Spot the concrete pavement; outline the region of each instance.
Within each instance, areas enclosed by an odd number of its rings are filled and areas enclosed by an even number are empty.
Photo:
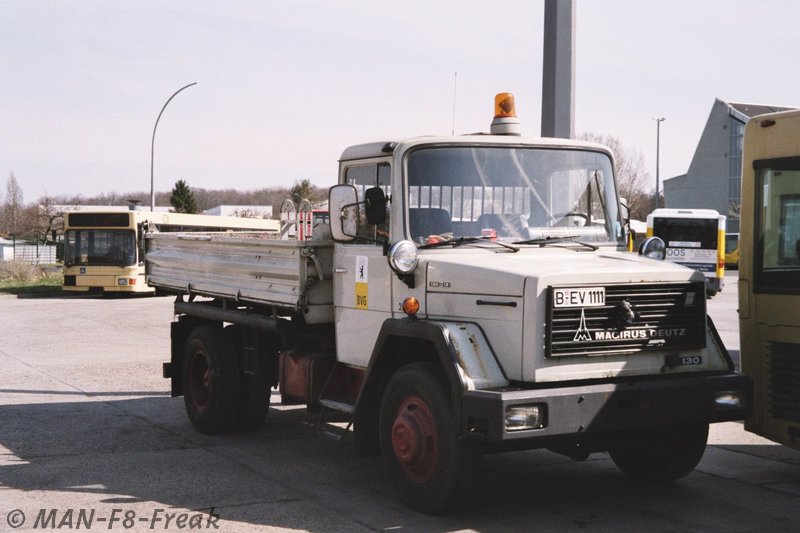
[[[221,531],[527,531],[796,531],[800,525],[800,453],[744,432],[740,423],[713,425],[707,452],[697,470],[678,483],[659,487],[634,483],[621,474],[606,455],[595,454],[581,464],[544,450],[485,456],[477,501],[457,514],[435,518],[410,511],[399,503],[384,477],[379,459],[353,459],[350,439],[338,442],[315,431],[316,418],[302,408],[274,405],[267,426],[253,432],[211,437],[195,432],[187,420],[181,398],[169,398],[167,381],[161,378],[161,363],[168,358],[172,301],[168,298],[101,299],[56,297],[24,299],[0,295],[0,364],[0,532],[70,524],[94,510],[92,530],[183,530],[199,515],[206,526],[218,525]],[[734,275],[723,292],[710,301],[709,307],[727,348],[739,358]]]

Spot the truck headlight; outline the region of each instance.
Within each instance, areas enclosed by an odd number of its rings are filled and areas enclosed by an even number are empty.
[[[532,405],[511,405],[506,407],[505,412],[505,425],[506,431],[515,431],[536,429],[544,427],[546,409],[544,404],[534,404]]]
[[[741,409],[745,407],[745,395],[743,391],[735,390],[731,391],[717,391],[715,398],[715,408],[720,411],[733,410]]]
[[[417,249],[416,245],[411,240],[401,240],[394,244],[390,249],[388,255],[388,260],[391,267],[394,271],[400,274],[407,274],[413,271],[416,267],[418,262]]]

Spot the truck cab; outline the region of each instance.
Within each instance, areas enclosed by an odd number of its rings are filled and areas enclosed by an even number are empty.
[[[746,380],[732,373],[733,364],[706,317],[704,277],[668,262],[626,253],[626,223],[615,191],[613,155],[603,146],[570,140],[525,138],[512,134],[428,137],[355,146],[342,153],[338,186],[331,190],[332,229],[335,241],[334,276],[337,351],[340,362],[369,369],[370,377],[391,382],[399,367],[410,365],[436,375],[442,390],[448,391],[459,440],[477,439],[501,449],[539,442],[578,458],[594,451],[614,449],[619,463],[626,464],[634,452],[618,450],[619,429],[641,434],[679,428],[687,437],[686,465],[645,476],[679,477],[693,468],[709,421],[739,418],[744,411]],[[393,451],[399,478],[407,478],[419,465],[433,463],[422,455],[405,464],[402,451],[426,440],[426,420],[436,418],[434,411],[402,398],[379,413],[377,392],[370,402],[361,400],[355,423],[380,427],[384,456]],[[626,468],[637,476],[655,466],[638,465]],[[664,458],[648,457],[653,464]]]

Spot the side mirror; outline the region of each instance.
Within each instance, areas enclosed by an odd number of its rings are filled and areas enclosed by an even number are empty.
[[[368,224],[375,225],[384,223],[386,219],[386,211],[387,201],[384,193],[382,189],[378,187],[373,187],[365,191],[365,213]]]
[[[331,233],[334,240],[338,242],[352,242],[356,237],[359,214],[357,192],[353,185],[341,184],[330,187],[329,194],[329,207],[331,223]]]
[[[666,256],[666,244],[661,238],[653,236],[646,239],[642,242],[639,248],[639,254],[646,257],[659,260],[664,260]]]

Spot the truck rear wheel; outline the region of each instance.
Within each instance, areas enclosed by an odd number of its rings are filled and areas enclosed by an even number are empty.
[[[393,483],[402,500],[412,508],[427,513],[438,513],[454,507],[467,492],[475,478],[480,457],[480,449],[476,443],[457,439],[449,400],[445,392],[447,388],[436,365],[428,363],[415,363],[400,369],[390,380],[382,400],[380,416],[380,443],[382,456]]]
[[[626,474],[639,480],[651,482],[669,482],[682,478],[693,470],[703,456],[708,436],[708,424],[693,425],[651,430],[644,434],[622,440],[609,451],[610,456],[618,467]]]
[[[187,339],[183,359],[183,382],[184,400],[188,416],[195,427],[202,433],[214,434],[229,431],[233,427],[239,401],[239,374],[238,363],[232,343],[221,327],[213,325],[202,325],[192,330]]]

